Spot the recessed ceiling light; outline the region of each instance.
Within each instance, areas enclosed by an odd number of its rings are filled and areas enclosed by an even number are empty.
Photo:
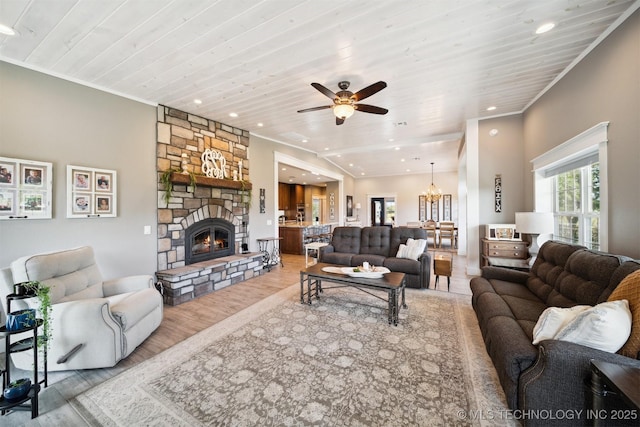
[[[281,169],[282,171],[286,171],[287,170],[286,167],[282,167]]]
[[[496,110],[497,107],[495,106],[490,106],[485,110],[489,111],[493,111]]]
[[[302,173],[302,176],[306,176],[306,173]]]
[[[342,154],[337,154],[337,158],[338,156],[340,159],[341,155]]]
[[[327,147],[325,147],[324,150],[327,151],[330,149]]]
[[[496,136],[499,132],[498,130],[494,128],[489,131],[489,135],[493,137],[494,136]]]
[[[229,116],[233,118],[237,118],[238,116],[238,114],[234,112],[230,112],[232,113],[229,113]]]
[[[397,151],[401,150],[400,149],[400,147],[395,147],[394,149]]]
[[[202,104],[202,100],[198,99],[194,99],[193,102],[198,105]]]
[[[307,139],[303,139],[302,141],[303,143],[307,143],[309,141]]]
[[[0,25],[0,34],[8,35],[11,36],[16,35],[16,31],[13,29],[5,25],[1,24]]]
[[[403,158],[399,161],[404,162],[405,162],[405,159]]]
[[[536,34],[541,34],[545,33],[549,31],[555,27],[555,23],[551,22],[543,24],[536,29]]]
[[[390,142],[393,142],[394,140],[395,139],[391,138],[387,140]]]
[[[363,172],[361,172],[361,175],[363,176],[366,174]]]
[[[353,163],[349,163],[349,166],[352,167],[354,166]]]
[[[258,127],[263,127],[263,123],[260,122],[258,123],[257,124]]]
[[[411,170],[410,169],[406,169],[406,172],[410,172]]]

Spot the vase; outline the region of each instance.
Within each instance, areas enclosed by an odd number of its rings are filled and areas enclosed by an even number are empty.
[[[4,389],[3,394],[4,397],[7,401],[12,402],[20,400],[27,396],[31,387],[31,380],[27,378],[23,378],[12,382]]]
[[[36,321],[35,314],[35,309],[22,309],[24,310],[14,311],[7,315],[6,322],[6,327],[7,331],[17,331],[22,329],[29,328],[34,326]]]

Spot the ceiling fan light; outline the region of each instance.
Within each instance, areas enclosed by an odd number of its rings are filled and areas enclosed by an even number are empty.
[[[345,119],[350,117],[354,114],[355,108],[351,105],[345,104],[341,104],[339,105],[335,105],[333,108],[334,115],[339,118]]]

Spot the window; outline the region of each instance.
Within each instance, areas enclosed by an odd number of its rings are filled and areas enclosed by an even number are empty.
[[[555,226],[554,239],[583,245],[590,248],[603,251],[608,251],[608,201],[607,180],[608,160],[607,149],[608,139],[607,134],[608,122],[602,122],[533,159],[535,202],[534,211],[555,213]]]
[[[600,176],[599,163],[592,164],[555,175],[553,181],[555,198],[554,205],[555,228],[554,239],[570,243],[583,245],[591,249],[600,250],[599,238],[600,234]]]

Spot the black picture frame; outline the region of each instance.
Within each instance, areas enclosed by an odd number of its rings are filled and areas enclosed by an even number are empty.
[[[346,198],[346,216],[348,217],[352,217],[353,215],[353,196],[347,195]]]
[[[443,196],[443,221],[451,221],[452,219],[451,207],[452,201],[452,195],[450,194],[446,194],[444,195]]]

